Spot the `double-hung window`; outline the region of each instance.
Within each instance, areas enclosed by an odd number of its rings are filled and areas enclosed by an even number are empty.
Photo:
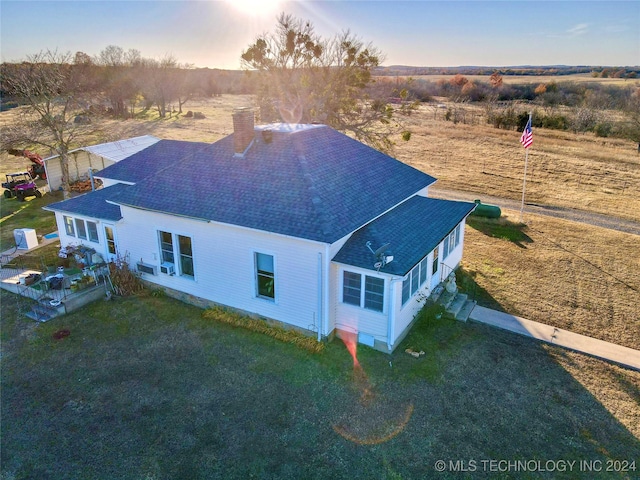
[[[97,243],[99,242],[98,235],[98,231],[97,224],[94,222],[90,221],[86,221],[86,224],[88,233],[88,237],[90,241]]]
[[[165,273],[174,272],[183,277],[194,279],[195,275],[193,252],[192,238],[188,236],[176,234],[164,231],[158,231],[160,247],[161,271]],[[176,257],[178,261],[176,264]]]
[[[194,277],[194,269],[192,247],[191,238],[186,236],[178,235],[178,244],[180,260],[180,274],[184,276]]]
[[[76,236],[80,239],[89,240],[95,243],[99,243],[97,223],[92,221],[80,219],[78,218],[74,219],[71,217],[63,216],[66,234],[70,236]]]
[[[262,253],[255,253],[255,266],[256,284],[257,296],[263,298],[274,300],[275,298],[275,267],[274,256]]]
[[[383,278],[375,277],[347,271],[343,271],[343,303],[357,306],[379,312],[384,311],[384,290],[385,282]]]
[[[162,263],[169,263],[173,264],[174,262],[173,238],[172,234],[168,232],[160,231],[159,234],[160,238],[161,258]]]
[[[75,232],[73,219],[72,218],[67,216],[63,216],[66,234],[71,236],[75,236]]]
[[[420,271],[420,275],[419,277],[421,286],[425,283],[427,279],[428,267],[428,256],[421,261],[419,265]]]
[[[428,256],[422,259],[407,275],[407,277],[403,280],[402,289],[402,305],[406,304],[409,299],[418,291],[418,289],[424,285],[427,279],[428,267]]]
[[[348,304],[360,306],[361,294],[361,275],[356,273],[345,271],[343,275],[343,302]]]
[[[105,236],[107,244],[107,250],[110,254],[115,255],[116,253],[116,248],[115,237],[113,228],[109,226],[105,226]]]
[[[84,220],[79,219],[75,219],[75,224],[78,238],[83,239],[87,239],[87,233]]]
[[[460,241],[460,234],[461,228],[460,223],[445,239],[443,243],[443,259],[446,259],[451,252],[459,245]]]
[[[384,279],[376,277],[365,276],[364,307],[364,308],[380,312],[382,312],[384,308]]]

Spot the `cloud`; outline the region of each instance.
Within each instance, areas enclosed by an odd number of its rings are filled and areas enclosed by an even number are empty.
[[[566,31],[566,34],[570,37],[574,37],[583,35],[587,33],[589,29],[589,24],[585,23],[581,23],[574,26]]]
[[[559,39],[565,39],[578,37],[587,34],[589,30],[590,24],[586,23],[577,24],[570,28],[561,32],[553,32],[546,33],[546,38]]]

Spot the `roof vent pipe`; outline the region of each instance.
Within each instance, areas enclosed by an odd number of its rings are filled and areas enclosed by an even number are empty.
[[[234,150],[235,156],[243,156],[244,154],[251,144],[254,138],[254,114],[253,109],[247,107],[235,108],[232,115],[233,119],[234,135]]]

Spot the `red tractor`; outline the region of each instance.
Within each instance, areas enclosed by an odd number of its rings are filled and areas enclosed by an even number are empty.
[[[29,173],[33,179],[40,178],[46,181],[46,172],[44,162],[41,156],[37,153],[27,150],[9,149],[8,153],[15,156],[24,157],[28,159],[32,162],[32,166],[29,170]]]
[[[26,197],[34,196],[38,198],[42,197],[42,193],[41,193],[29,172],[19,172],[6,175],[6,182],[3,182],[1,186],[5,189],[4,193],[4,197],[8,199],[15,197],[20,201],[24,201]]]

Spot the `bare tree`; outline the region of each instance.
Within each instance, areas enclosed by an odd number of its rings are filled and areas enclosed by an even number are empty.
[[[71,65],[71,54],[59,54],[55,51],[46,51],[28,57],[25,62],[18,64],[3,64],[2,78],[4,91],[27,106],[22,111],[21,121],[2,130],[2,144],[4,148],[37,144],[45,147],[59,155],[62,168],[62,186],[64,198],[69,198],[69,178],[68,153],[83,135],[87,134],[92,128],[90,124],[73,122],[77,115],[88,114],[89,106],[85,95],[91,82],[81,74],[87,70]]]
[[[148,59],[144,61],[144,66],[140,70],[140,77],[142,94],[152,105],[155,104],[157,108],[159,116],[163,119],[166,115],[169,103],[178,98],[178,85],[175,80],[176,72],[180,66],[175,57],[168,55],[159,60]]]

